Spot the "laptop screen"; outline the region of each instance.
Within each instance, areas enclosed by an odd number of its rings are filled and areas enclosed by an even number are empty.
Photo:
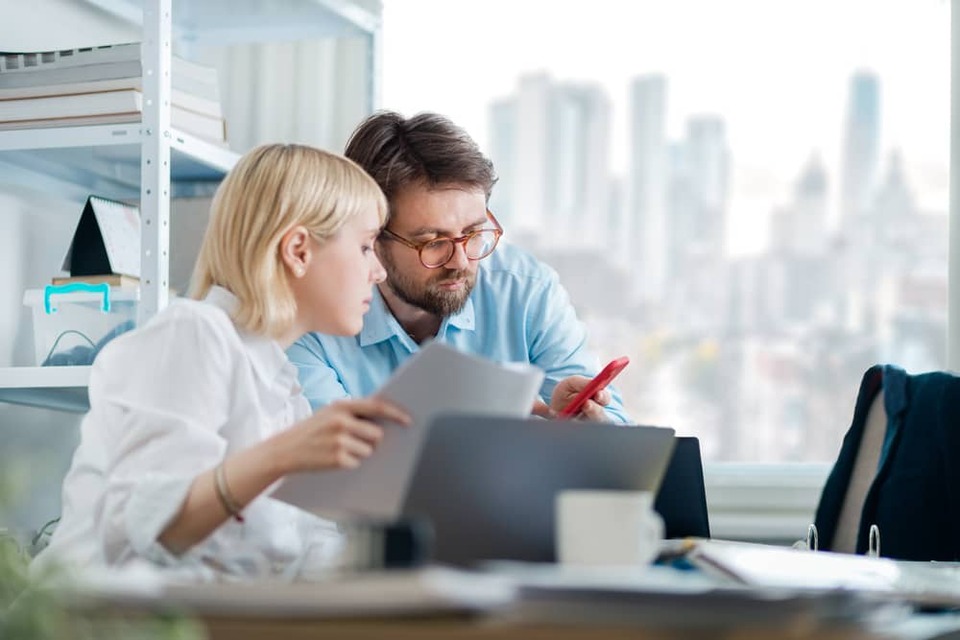
[[[431,423],[405,500],[404,515],[427,517],[435,529],[434,559],[443,564],[468,565],[487,560],[513,560],[533,562],[555,562],[555,497],[562,489],[657,490],[674,446],[673,429],[653,427],[629,427],[584,422],[468,416],[445,416]]]

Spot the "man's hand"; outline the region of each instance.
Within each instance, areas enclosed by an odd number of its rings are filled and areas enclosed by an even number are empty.
[[[590,378],[582,376],[571,376],[560,381],[555,388],[549,405],[537,399],[532,410],[533,415],[537,415],[545,418],[556,418],[560,411],[590,382]],[[611,422],[603,408],[612,400],[611,394],[607,389],[602,389],[586,402],[581,410],[574,418],[579,419],[600,422]]]
[[[557,415],[550,407],[538,397],[534,402],[531,412],[532,415],[547,419],[555,419]]]

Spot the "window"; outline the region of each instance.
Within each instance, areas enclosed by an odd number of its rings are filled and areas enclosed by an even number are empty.
[[[382,106],[404,112],[439,111],[467,129],[496,164],[501,179],[489,204],[505,228],[504,240],[526,247],[559,271],[602,359],[628,354],[633,362],[617,381],[628,410],[638,422],[664,424],[700,437],[706,460],[744,462],[831,462],[849,424],[860,376],[874,362],[893,362],[912,371],[946,368],[950,72],[950,5],[945,0],[727,0],[549,2],[532,0],[385,0]]]

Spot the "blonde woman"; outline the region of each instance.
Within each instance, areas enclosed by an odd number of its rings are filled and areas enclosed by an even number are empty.
[[[78,566],[123,566],[143,561],[199,577],[300,574],[332,563],[341,542],[335,525],[270,498],[267,489],[290,472],[356,467],[373,452],[383,433],[374,420],[408,423],[406,414],[375,398],[337,402],[312,414],[283,351],[306,331],[350,336],[359,332],[376,283],[386,277],[372,247],[386,216],[386,202],[376,183],[350,160],[317,149],[296,145],[266,145],[247,153],[218,187],[194,275],[191,299],[173,302],[146,325],[110,343],[94,362],[89,389],[91,407],[81,426],[81,442],[63,486],[63,516],[48,548],[39,557],[60,558]]]

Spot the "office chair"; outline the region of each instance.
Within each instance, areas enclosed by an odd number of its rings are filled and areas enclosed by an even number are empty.
[[[664,520],[665,538],[680,538],[687,537],[710,538],[710,529],[699,440],[695,437],[676,437],[675,447],[655,500],[654,508]]]
[[[864,374],[858,394],[852,423],[845,436],[837,459],[824,487],[814,520],[819,533],[820,549],[864,554],[870,546],[870,528],[875,525],[879,530],[879,549],[882,556],[898,559],[960,561],[960,377],[942,371],[911,375],[893,365],[876,365]]]
[[[865,499],[870,486],[876,475],[886,428],[887,417],[882,394],[877,394],[869,406],[864,429],[857,452],[832,539],[831,550],[844,553],[856,553],[858,532]]]

